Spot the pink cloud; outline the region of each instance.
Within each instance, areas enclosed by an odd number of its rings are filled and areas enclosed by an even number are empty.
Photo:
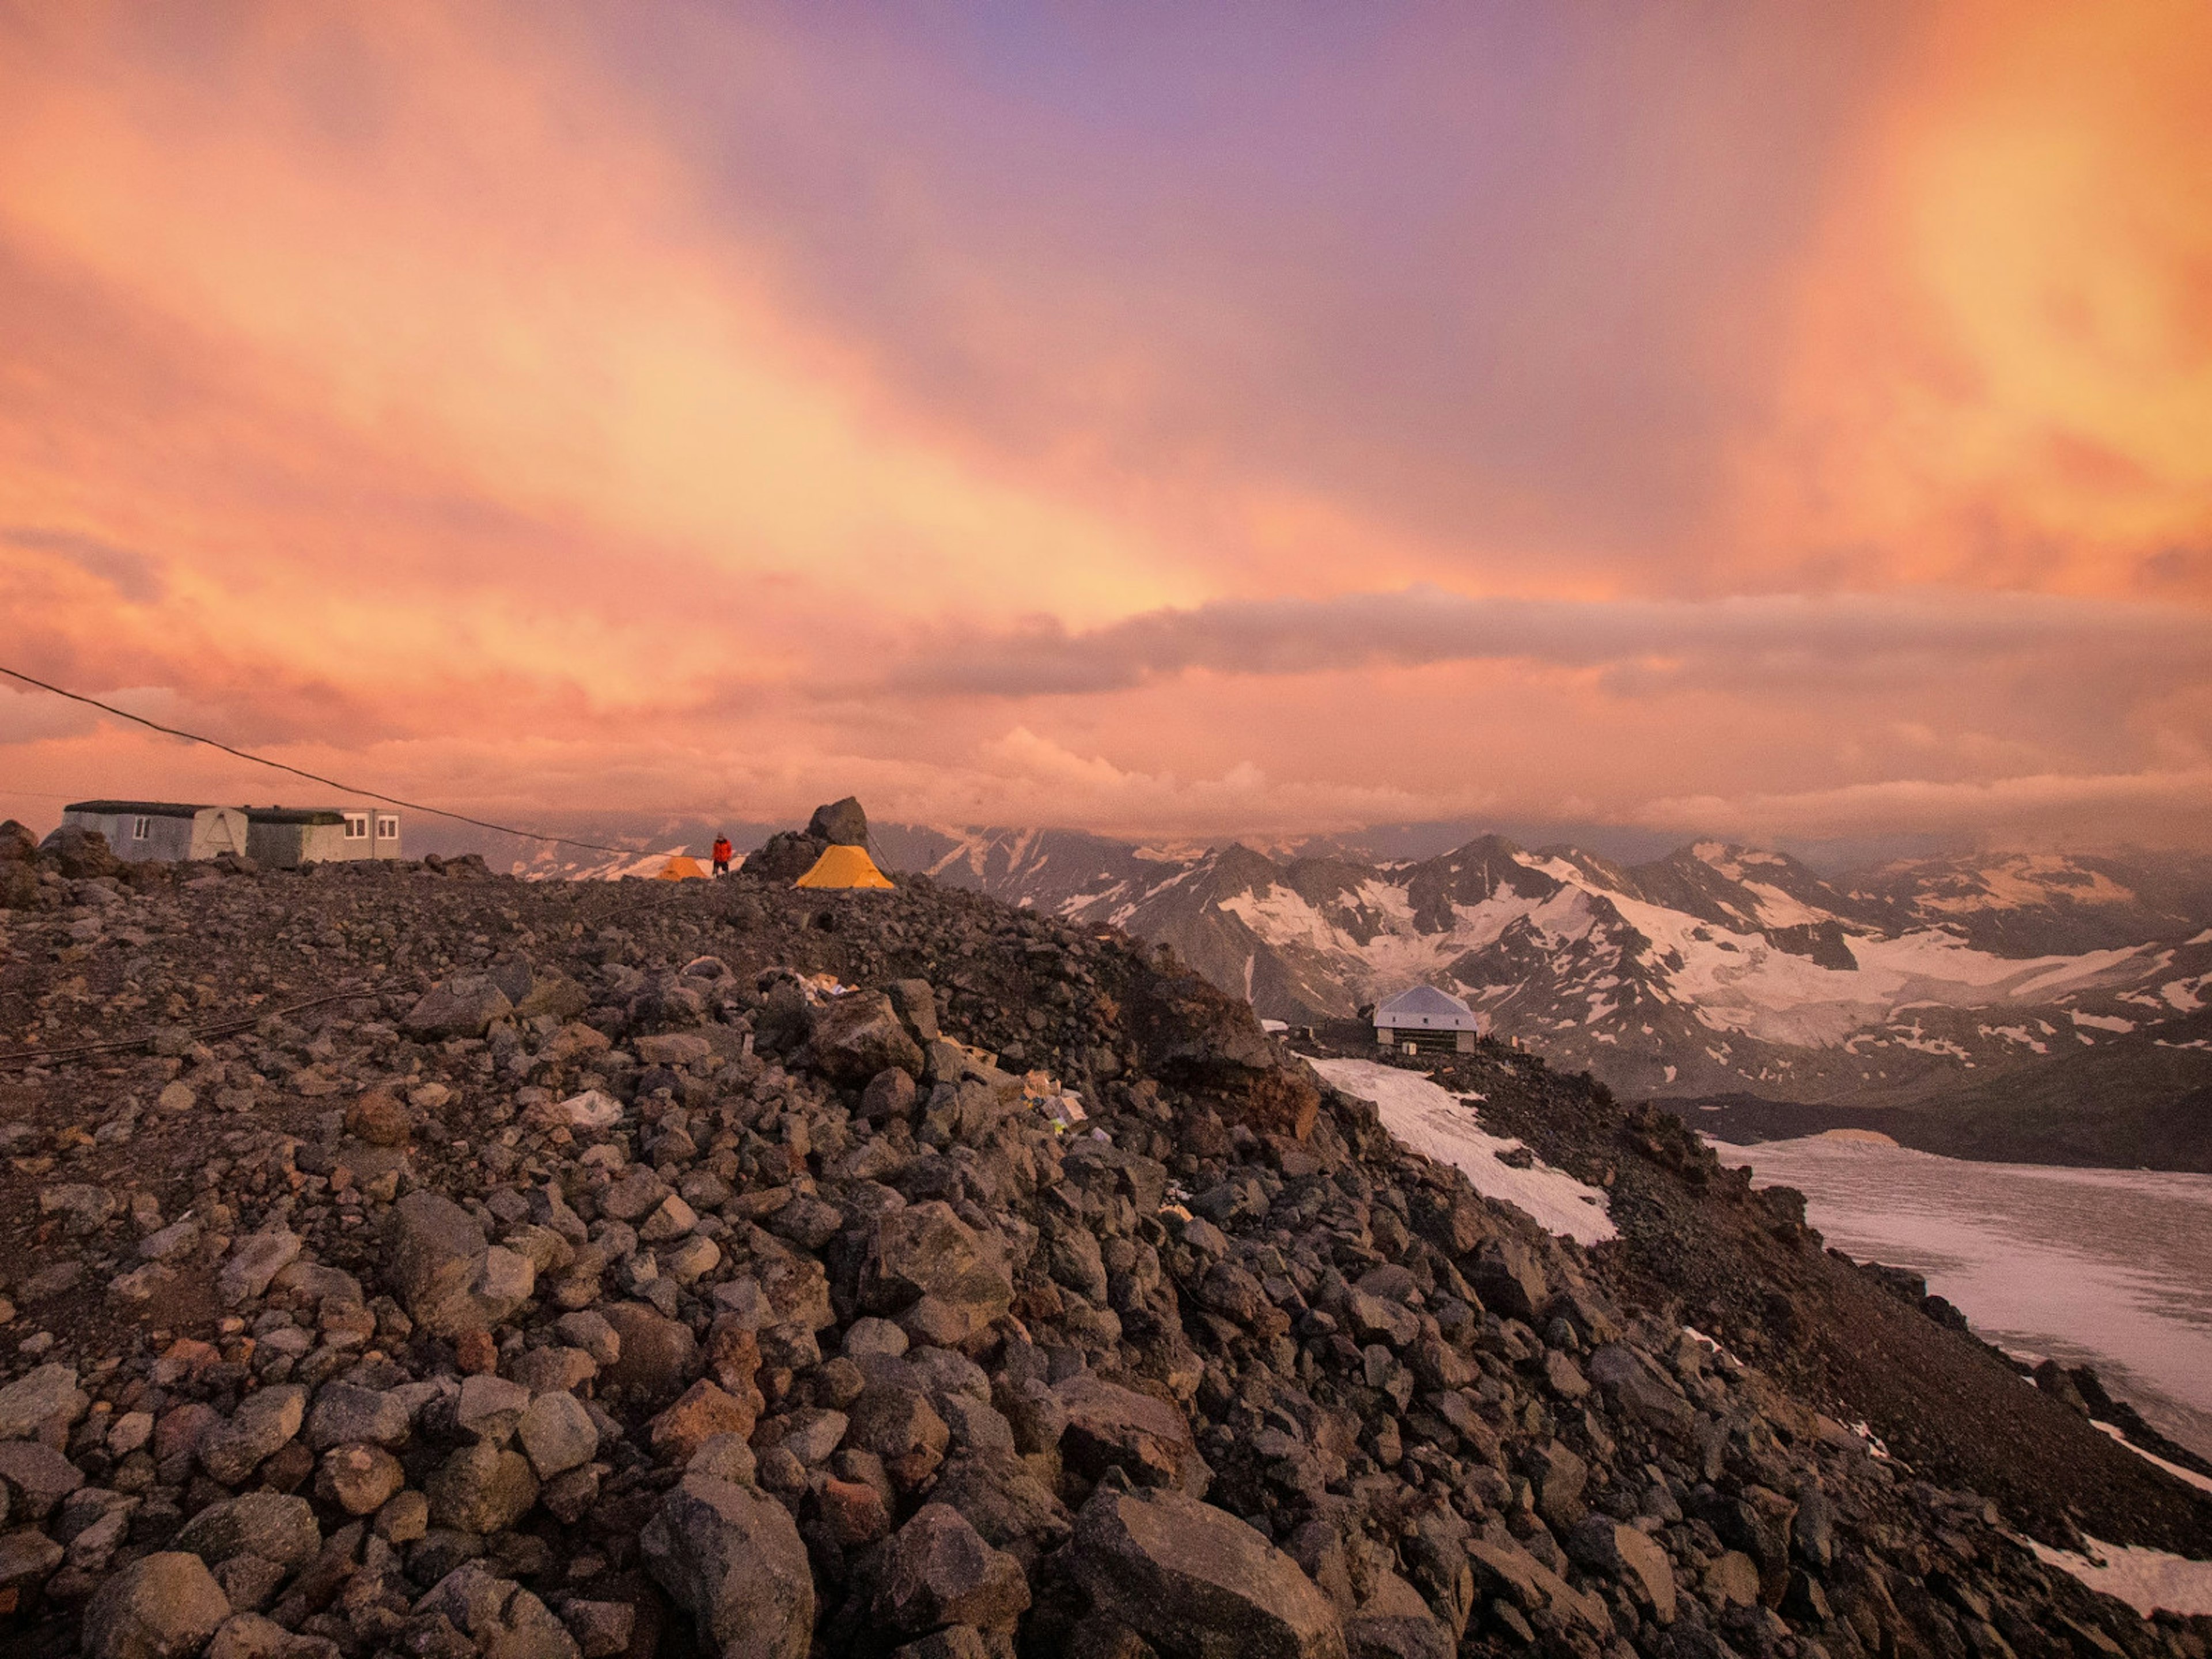
[[[1676,825],[2105,824],[2131,815],[2185,840],[2209,833],[2188,793],[2212,745],[2209,233],[2193,204],[2206,120],[2182,51],[2134,10],[2012,9],[1916,22],[1869,9],[1765,15],[1723,36],[1688,13],[1613,22],[1500,11],[1314,17],[1302,31],[1191,13],[1129,17],[1104,34],[1064,16],[955,20],[919,36],[897,15],[552,14],[491,7],[348,20],[272,6],[179,33],[151,12],[80,10],[21,18],[0,60],[0,659],[85,689],[157,698],[217,735],[402,792],[521,814],[636,804],[787,817],[856,787],[882,812],[1214,835],[1482,813]],[[31,798],[119,791],[265,794],[231,762],[0,700],[0,771]]]

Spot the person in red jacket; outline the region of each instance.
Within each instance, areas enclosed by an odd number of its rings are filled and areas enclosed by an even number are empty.
[[[732,845],[725,835],[718,835],[712,847],[712,860],[714,874],[718,877],[728,873],[733,854]]]

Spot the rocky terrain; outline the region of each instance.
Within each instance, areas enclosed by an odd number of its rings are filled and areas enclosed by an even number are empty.
[[[916,878],[893,892],[800,893],[761,872],[708,884],[523,883],[465,860],[387,867],[117,866],[96,839],[62,833],[42,848],[0,830],[0,1648],[27,1655],[605,1659],[627,1655],[1356,1658],[1501,1653],[1779,1659],[2206,1659],[2212,1620],[2141,1616],[2038,1559],[2094,1539],[2212,1557],[2212,1499],[2106,1437],[2075,1379],[2023,1380],[1911,1288],[1826,1255],[1785,1194],[1753,1194],[1672,1119],[1495,1046],[1449,1062],[1492,1125],[1606,1192],[1620,1238],[1586,1251],[1401,1146],[1223,991],[1151,945]]]

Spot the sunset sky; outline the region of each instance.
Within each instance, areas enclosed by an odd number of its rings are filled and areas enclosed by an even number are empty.
[[[59,6],[0,1],[0,663],[311,769],[479,813],[546,825],[614,807],[775,821],[854,791],[878,817],[1205,838],[1451,818],[1798,842],[1892,836],[2212,844],[2212,10],[2201,4],[1436,6],[462,4]],[[0,812],[46,826],[78,795],[292,799],[303,787],[21,689],[0,689]]]

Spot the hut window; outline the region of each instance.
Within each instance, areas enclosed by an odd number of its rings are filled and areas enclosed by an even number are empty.
[[[140,816],[133,819],[133,839],[137,842],[150,839],[151,822],[150,817]]]
[[[398,836],[398,821],[396,816],[383,816],[379,817],[377,823],[377,839],[397,839]]]
[[[344,839],[349,840],[368,838],[369,832],[368,815],[365,814],[349,814],[344,816]]]

